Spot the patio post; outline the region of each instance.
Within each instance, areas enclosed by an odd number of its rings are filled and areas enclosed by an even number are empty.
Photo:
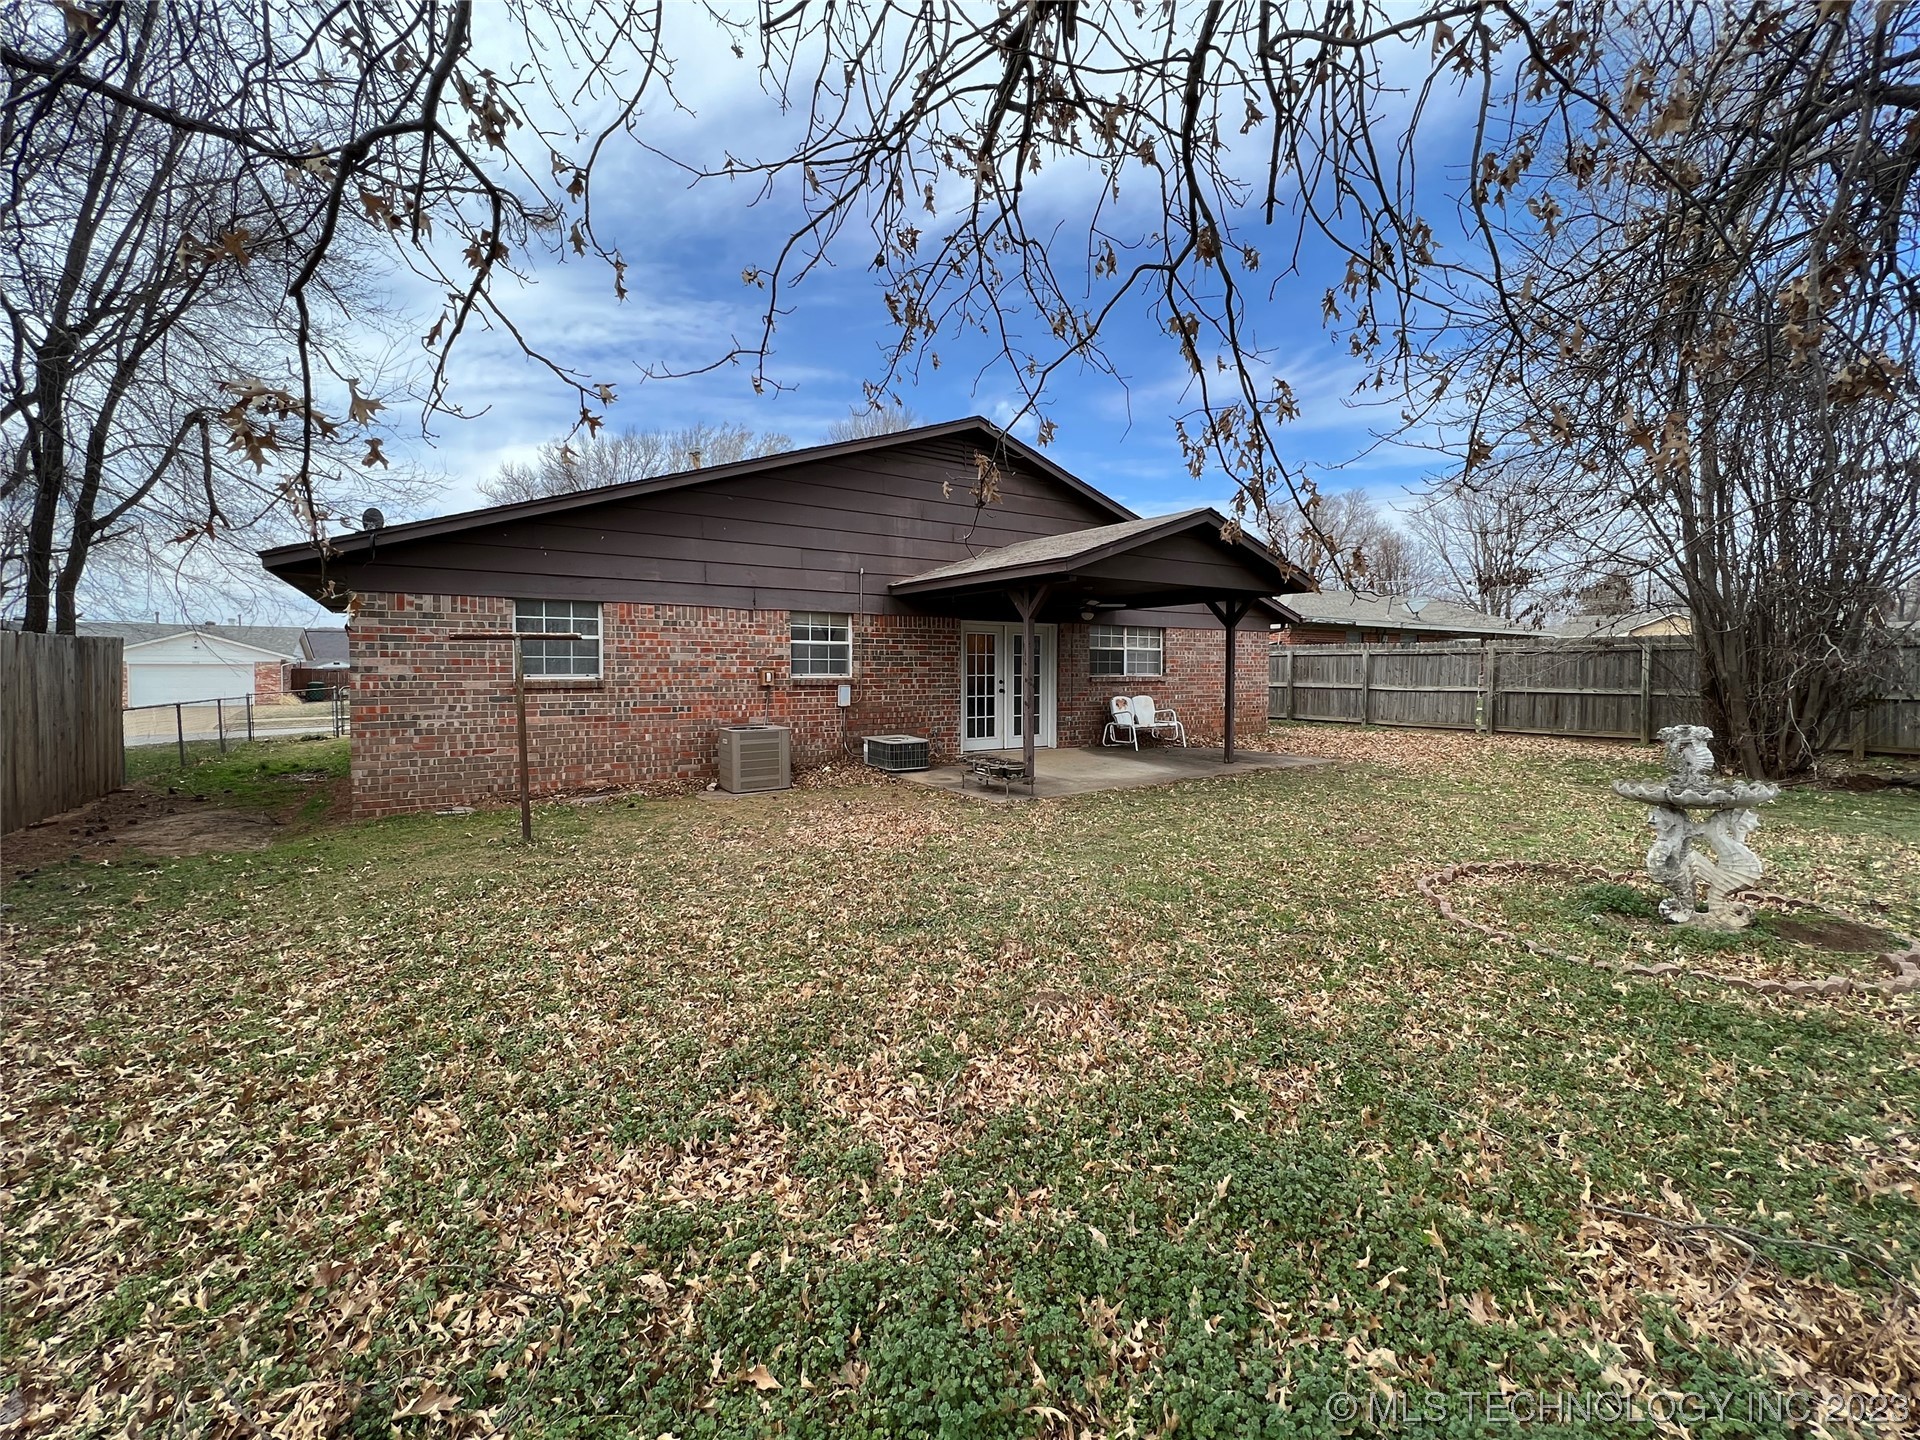
[[[1223,623],[1225,639],[1224,711],[1223,764],[1236,761],[1235,744],[1236,670],[1237,653],[1236,648],[1237,625],[1249,610],[1252,602],[1245,600],[1218,601],[1208,600],[1207,607]]]
[[[1036,735],[1039,716],[1040,680],[1036,652],[1035,618],[1051,586],[1042,584],[1032,588],[1008,591],[1009,597],[1022,621],[1023,635],[1019,664],[1016,668],[1015,689],[1022,698],[1021,710],[1023,754],[1030,794],[1036,793]]]

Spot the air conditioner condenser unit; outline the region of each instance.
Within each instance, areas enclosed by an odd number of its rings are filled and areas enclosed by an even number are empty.
[[[762,725],[723,726],[719,732],[717,762],[720,788],[733,794],[785,789],[791,786],[790,729],[784,726]]]
[[[928,739],[902,734],[864,737],[864,760],[869,766],[891,772],[900,772],[926,770],[930,765],[930,745]]]

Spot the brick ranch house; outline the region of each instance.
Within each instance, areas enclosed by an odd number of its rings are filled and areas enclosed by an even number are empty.
[[[904,732],[928,738],[936,759],[1025,743],[1014,668],[1030,623],[1039,660],[1038,746],[1097,744],[1110,696],[1145,692],[1177,708],[1196,740],[1220,735],[1225,717],[1227,622],[1232,622],[1237,725],[1264,726],[1270,597],[1310,584],[1254,540],[1222,538],[1222,516],[1206,509],[1144,520],[987,421],[976,418],[381,529],[262,553],[267,570],[349,618],[355,813],[368,816],[508,801],[516,791],[512,632],[576,634],[578,639],[526,643],[533,785],[542,794],[714,775],[718,728],[761,719],[792,727],[796,764],[857,758],[862,736]],[[978,505],[973,492],[988,465],[998,494]]]

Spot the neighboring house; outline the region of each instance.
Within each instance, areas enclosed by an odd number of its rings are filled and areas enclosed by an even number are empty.
[[[328,628],[310,628],[303,631],[301,640],[302,660],[292,669],[290,688],[304,698],[330,698],[347,686],[350,674],[350,652],[345,627]]]
[[[414,523],[264,553],[266,569],[350,618],[354,805],[362,815],[507,799],[516,783],[511,634],[573,634],[581,638],[527,643],[534,784],[542,792],[712,775],[719,727],[763,719],[790,726],[798,761],[857,760],[862,736],[907,732],[930,740],[934,756],[1023,745],[1025,714],[1012,678],[1028,612],[1040,663],[1036,744],[1094,744],[1114,694],[1151,693],[1201,735],[1222,732],[1228,639],[1221,614],[1235,621],[1235,718],[1241,727],[1264,726],[1268,597],[1309,583],[1254,540],[1222,538],[1223,516],[1206,509],[1144,520],[991,423],[975,418]],[[971,492],[989,465],[997,496],[977,505]]]
[[[1682,607],[1657,607],[1613,615],[1582,615],[1554,624],[1548,632],[1556,638],[1596,640],[1683,637],[1691,634],[1690,614]]]
[[[284,693],[289,667],[301,658],[300,629],[290,627],[193,625],[184,623],[112,622],[82,622],[77,628],[80,634],[119,637],[123,642],[123,705],[136,706],[252,697],[258,701],[276,699]]]
[[[1280,604],[1283,622],[1274,626],[1274,640],[1285,645],[1334,644],[1409,644],[1460,639],[1524,638],[1538,633],[1514,622],[1502,620],[1458,603],[1437,600],[1415,601],[1410,605],[1407,597],[1371,595],[1347,591],[1290,594]]]
[[[344,627],[309,628],[301,632],[302,667],[313,669],[346,669],[351,665],[347,633]]]

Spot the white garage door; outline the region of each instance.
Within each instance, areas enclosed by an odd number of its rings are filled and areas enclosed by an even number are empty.
[[[133,664],[128,667],[129,706],[134,706],[239,697],[253,694],[254,688],[254,670],[251,663],[205,663],[201,664]]]

